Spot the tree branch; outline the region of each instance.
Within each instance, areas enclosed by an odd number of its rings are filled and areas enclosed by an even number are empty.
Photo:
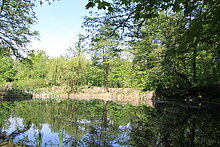
[[[2,37],[0,35],[0,39],[7,44],[8,44],[12,51],[14,56],[18,58],[22,58],[22,55],[21,57],[17,50],[18,49],[14,48],[12,44],[8,41]]]
[[[116,27],[110,34],[111,37],[120,27],[123,27],[123,33],[124,31],[125,23],[127,22],[136,11],[135,9],[134,11],[133,11],[128,15],[126,19],[119,23]]]
[[[2,12],[4,7],[5,1],[6,0],[2,0],[2,4],[0,8],[0,16]]]
[[[191,87],[192,85],[191,81],[189,80],[187,76],[181,73],[176,70],[176,67],[173,68],[174,73],[176,73],[176,75],[177,75],[186,82],[187,85]]]

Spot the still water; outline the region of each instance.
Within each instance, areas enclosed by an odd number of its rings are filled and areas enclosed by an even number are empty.
[[[25,101],[3,102],[0,103],[0,145],[3,145],[13,143],[34,146],[61,146],[65,147],[74,146],[142,146],[199,146],[220,146],[220,112],[218,107],[207,108],[201,109],[180,107],[173,105],[158,105],[154,108],[146,106],[146,105],[134,106],[126,104],[118,104],[114,102],[106,102],[98,100],[86,101],[77,101],[65,100],[61,101],[49,100],[32,100],[30,101]]]

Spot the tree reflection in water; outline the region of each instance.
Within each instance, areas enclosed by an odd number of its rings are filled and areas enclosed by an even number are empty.
[[[1,143],[9,143],[9,141],[18,142],[22,144],[41,146],[59,145],[60,146],[220,146],[220,131],[219,108],[217,107],[210,109],[198,109],[178,107],[174,105],[164,104],[158,105],[154,108],[143,105],[138,106],[134,106],[126,104],[118,104],[114,102],[105,102],[100,100],[86,101],[75,101],[67,100],[61,101],[49,100],[45,101],[39,100],[33,100],[31,101],[9,102],[4,102],[0,103],[0,121],[1,133],[0,137]]]

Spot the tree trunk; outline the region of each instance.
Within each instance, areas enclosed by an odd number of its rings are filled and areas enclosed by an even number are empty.
[[[104,76],[104,92],[109,92],[108,86],[108,82],[109,68],[109,64],[107,58],[105,54],[105,52],[106,54],[105,49],[103,49],[103,62]]]
[[[194,147],[195,145],[195,122],[193,120],[192,124],[192,128],[190,129],[191,135],[191,140],[190,138],[191,142],[191,147]]]
[[[109,65],[110,64],[106,63],[104,65],[104,92],[109,92],[108,85],[108,81],[109,69]]]
[[[192,65],[192,70],[193,78],[193,82],[196,83],[197,75],[196,62],[197,51],[196,46],[193,51]]]
[[[54,84],[57,85],[57,77],[58,69],[57,64],[58,62],[56,58],[55,72],[54,75]]]

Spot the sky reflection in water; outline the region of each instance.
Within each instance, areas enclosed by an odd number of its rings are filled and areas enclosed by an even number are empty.
[[[220,145],[219,136],[220,138],[220,131],[219,120],[216,116],[211,114],[208,110],[202,110],[186,109],[168,105],[164,106],[157,106],[154,108],[143,105],[139,106],[126,105],[122,105],[112,102],[105,102],[97,100],[89,101],[71,101],[67,100],[59,102],[51,100],[47,101],[34,100],[32,101],[8,102],[0,102],[0,112],[1,116],[0,120],[1,134],[7,134],[13,142],[18,142],[22,144],[44,146],[127,146],[189,146],[193,145],[200,146],[213,146]],[[9,140],[0,139],[1,142],[8,142]],[[214,113],[218,114],[218,110]]]

